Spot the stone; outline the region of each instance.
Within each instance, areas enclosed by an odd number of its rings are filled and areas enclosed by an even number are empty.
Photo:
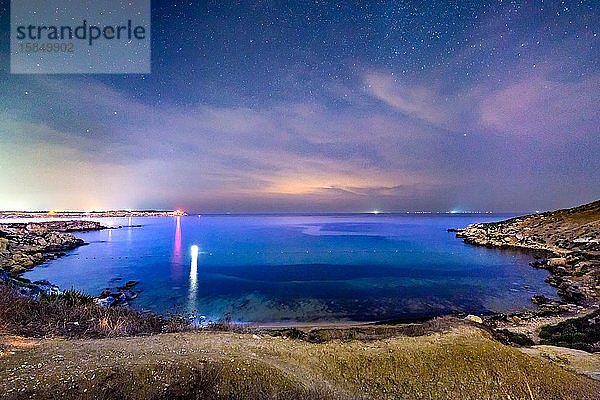
[[[554,258],[549,258],[548,261],[548,265],[552,267],[560,266],[564,266],[568,263],[567,262],[566,258],[558,257]]]
[[[531,299],[531,300],[534,304],[539,305],[548,304],[552,302],[552,300],[543,295],[534,295]]]
[[[102,306],[107,307],[111,305],[116,301],[114,297],[110,296],[104,298],[95,300],[98,305]]]
[[[523,320],[519,317],[517,316],[513,316],[511,317],[510,318],[510,319],[513,324],[517,324],[517,325],[521,323],[522,321]]]
[[[27,271],[27,269],[21,266],[14,266],[9,270],[14,274],[21,274]]]
[[[482,325],[483,321],[481,317],[474,315],[470,314],[466,316],[465,319]]]

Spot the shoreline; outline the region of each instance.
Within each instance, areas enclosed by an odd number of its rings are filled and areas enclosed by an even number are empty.
[[[302,321],[231,323],[239,328],[277,330],[299,330],[322,329],[337,330],[367,329],[376,327],[426,324],[439,318],[453,318],[473,321],[492,330],[505,329],[525,334],[530,337],[536,337],[539,326],[545,323],[557,323],[572,318],[592,313],[598,309],[598,302],[582,296],[573,297],[575,293],[579,293],[563,282],[568,281],[563,273],[560,281],[555,278],[556,272],[549,264],[562,266],[563,262],[557,264],[555,256],[565,254],[541,245],[529,246],[517,241],[507,239],[499,240],[496,227],[512,226],[511,223],[525,221],[538,215],[512,218],[506,221],[473,224],[463,229],[447,229],[467,244],[530,253],[535,261],[529,264],[533,267],[548,269],[551,273],[546,282],[559,289],[560,302],[536,295],[532,297],[532,307],[505,313],[495,312],[472,315],[465,312],[451,312],[422,317],[366,321],[324,321],[306,322]],[[83,240],[76,238],[71,232],[91,230],[109,229],[98,222],[86,220],[70,220],[66,221],[31,222],[27,223],[0,223],[0,246],[8,240],[16,241],[22,253],[35,255],[28,257],[19,256],[15,259],[11,256],[8,261],[9,272],[18,277],[24,272],[46,261],[62,256],[64,252],[86,244]],[[46,281],[23,284],[32,292],[48,291],[53,293],[60,292],[59,288]],[[118,293],[103,293],[93,298],[103,306],[110,306],[113,302],[103,301],[109,295],[118,298],[122,294]],[[7,257],[2,258],[6,251],[6,244],[0,248],[0,266],[6,271]],[[125,301],[115,301],[115,306],[136,298],[125,293]],[[132,282],[125,286],[129,293],[136,282]],[[214,325],[227,326],[227,322],[215,321]],[[150,313],[168,318],[168,314]],[[495,232],[491,241],[490,231]],[[519,235],[522,240],[525,235]]]
[[[75,237],[72,232],[80,232],[107,229],[97,221],[70,220],[18,223],[0,223],[0,270],[17,275],[21,274],[47,261],[64,256],[65,252],[86,244],[84,240]]]
[[[466,244],[490,248],[509,249],[537,253],[537,259],[529,264],[534,268],[544,269],[550,272],[550,276],[545,282],[558,289],[559,295],[564,301],[597,308],[600,304],[600,200],[583,206],[538,214],[531,214],[498,222],[473,224],[463,229],[448,229]]]

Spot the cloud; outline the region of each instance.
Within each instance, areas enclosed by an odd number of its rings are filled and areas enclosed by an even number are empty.
[[[389,106],[405,114],[419,119],[433,125],[440,127],[447,127],[450,122],[450,112],[443,103],[440,95],[430,88],[419,86],[410,86],[397,81],[394,77],[389,74],[375,73],[367,73],[364,78],[369,93]]]
[[[498,132],[510,134],[519,137],[534,137],[558,143],[571,141],[588,133],[590,129],[600,133],[596,124],[598,120],[597,112],[600,106],[600,75],[594,75],[580,81],[572,82],[551,81],[541,73],[527,77],[491,93],[481,104],[479,110],[480,121],[483,127],[490,128]]]
[[[25,180],[19,195],[15,191],[0,201],[0,206],[6,208],[16,196],[25,196],[26,188],[52,198],[52,192],[66,192],[74,180],[82,192],[97,195],[99,203],[114,207],[133,206],[142,202],[151,206],[152,202],[172,204],[181,199],[188,204],[201,204],[209,198],[233,197],[240,198],[285,195],[324,195],[323,187],[364,188],[405,184],[431,184],[439,179],[431,176],[428,169],[411,162],[412,155],[397,156],[402,147],[418,145],[421,140],[410,123],[403,125],[398,119],[385,113],[350,110],[334,110],[317,103],[280,103],[260,108],[215,106],[201,103],[184,105],[166,104],[159,106],[145,104],[95,80],[48,78],[33,77],[15,91],[28,94],[26,99],[12,98],[8,112],[0,117],[3,134],[0,141],[20,156],[8,156],[10,175],[16,176],[40,168],[70,179],[54,181],[40,178],[36,184],[34,172]],[[113,184],[105,184],[106,190],[116,190],[114,196],[98,196],[96,173],[108,182],[114,173]],[[34,169],[28,161],[35,148],[53,150]],[[0,179],[0,184],[10,185],[15,180],[4,174]],[[72,199],[73,208],[86,206],[90,202]],[[53,102],[54,94],[64,96],[64,101]],[[143,198],[132,204],[133,193]],[[76,172],[81,172],[82,179],[72,179]],[[125,188],[126,182],[136,182]],[[27,102],[27,109],[19,102]]]

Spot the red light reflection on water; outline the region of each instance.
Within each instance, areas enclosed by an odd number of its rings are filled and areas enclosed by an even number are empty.
[[[181,262],[182,258],[181,245],[181,225],[180,216],[176,216],[176,224],[174,245],[171,260],[171,274],[173,282],[179,282],[181,278],[182,266]]]

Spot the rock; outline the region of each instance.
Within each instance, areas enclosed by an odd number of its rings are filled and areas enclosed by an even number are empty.
[[[564,266],[567,264],[567,260],[566,259],[561,257],[556,257],[558,258],[549,258],[548,261],[548,266],[555,267],[560,266]]]
[[[27,271],[27,269],[23,267],[19,266],[15,266],[17,267],[12,267],[10,271],[11,272],[15,274],[21,274]]]
[[[534,295],[531,299],[531,300],[534,304],[539,305],[548,304],[552,302],[552,300],[543,295]]]
[[[547,264],[548,263],[544,260],[536,260],[534,261],[529,263],[529,265],[535,268],[545,268]]]
[[[51,221],[49,222],[15,223],[6,223],[0,224],[0,269],[4,269],[17,274],[56,256],[61,256],[63,251],[72,249],[86,243],[67,232],[97,229],[104,229],[99,223],[92,221]]]
[[[466,316],[465,319],[482,325],[483,321],[481,317],[474,315],[470,314]]]
[[[41,235],[45,234],[48,230],[48,229],[46,224],[34,223],[30,223],[26,225],[26,229],[31,232],[37,235]]]
[[[124,296],[124,300],[127,301],[133,300],[133,299],[137,298],[138,295],[137,294],[133,292],[128,290],[125,290],[120,293],[120,296]]]
[[[511,316],[510,319],[512,323],[517,325],[521,323],[522,321],[522,319],[520,317],[516,316]]]
[[[106,297],[101,299],[97,299],[95,300],[98,305],[102,306],[107,307],[111,305],[116,301],[114,297],[110,296],[108,296]]]

